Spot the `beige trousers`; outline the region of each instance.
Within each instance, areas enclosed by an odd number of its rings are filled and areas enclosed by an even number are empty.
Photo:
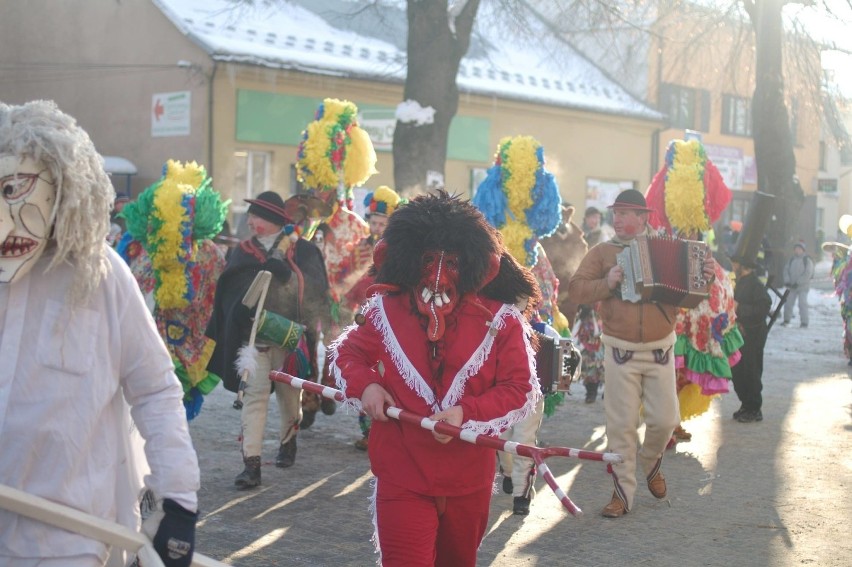
[[[644,440],[638,454],[638,461],[646,479],[661,458],[674,429],[679,422],[679,410],[677,397],[673,347],[656,351],[628,351],[616,349],[607,344],[604,365],[606,380],[605,406],[608,449],[623,456],[624,462],[613,466],[617,492],[624,502],[628,510],[632,508],[637,484],[636,476],[637,450],[639,439],[638,428],[641,423],[640,411],[644,406],[644,418],[646,426]]]
[[[534,496],[534,477],[532,473],[533,462],[531,458],[519,456],[499,451],[498,456],[500,467],[504,475],[511,475],[513,486],[513,496],[530,498]],[[502,433],[500,437],[502,439],[519,443],[535,446],[539,429],[542,421],[544,408],[544,397],[536,404],[535,411]]]
[[[243,399],[244,404],[241,411],[242,443],[242,452],[244,457],[261,456],[270,396],[270,382],[268,375],[270,371],[280,369],[285,359],[286,352],[273,346],[264,352],[258,352],[257,373],[249,375]],[[279,407],[280,419],[279,442],[284,443],[296,434],[301,417],[301,390],[282,383],[275,383],[275,393]]]

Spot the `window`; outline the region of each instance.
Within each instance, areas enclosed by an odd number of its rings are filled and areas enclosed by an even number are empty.
[[[819,171],[826,172],[826,167],[827,151],[826,142],[821,140],[819,143]]]
[[[689,129],[709,132],[710,99],[709,92],[701,89],[695,89],[667,83],[660,84],[659,109],[669,116],[669,125],[674,128]]]
[[[236,151],[234,155],[235,171],[233,196],[236,203],[240,196],[244,198],[253,198],[269,188],[269,175],[271,163],[271,154],[267,152],[249,151]]]
[[[721,130],[723,134],[742,136],[751,136],[752,129],[751,101],[747,98],[730,95],[723,95],[722,119]]]

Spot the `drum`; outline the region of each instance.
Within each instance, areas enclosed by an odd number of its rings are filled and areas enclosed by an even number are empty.
[[[539,346],[536,356],[536,370],[543,394],[547,395],[562,391],[570,391],[570,385],[579,371],[581,359],[580,353],[570,338],[555,338],[535,331]]]
[[[287,350],[294,350],[297,346],[301,337],[304,333],[305,329],[303,325],[294,322],[276,313],[267,310],[263,310],[258,321],[258,327],[256,336],[257,340],[273,344],[278,347]]]

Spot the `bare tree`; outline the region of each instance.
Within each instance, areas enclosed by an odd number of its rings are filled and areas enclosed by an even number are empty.
[[[422,107],[436,109],[432,124],[398,121],[393,136],[394,179],[397,190],[402,194],[427,188],[427,176],[431,171],[437,182],[442,186],[450,124],[458,109],[459,93],[456,80],[461,60],[467,52],[480,0],[463,0],[450,3],[446,0],[433,0],[427,1],[407,0],[408,32],[407,50],[408,69],[404,90],[404,99],[416,101]]]

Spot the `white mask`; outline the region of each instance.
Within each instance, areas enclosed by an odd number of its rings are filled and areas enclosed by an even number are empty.
[[[14,283],[30,270],[42,254],[47,244],[52,226],[52,213],[56,199],[56,186],[49,169],[42,163],[27,157],[22,160],[14,156],[4,155],[0,157],[0,284]]]

